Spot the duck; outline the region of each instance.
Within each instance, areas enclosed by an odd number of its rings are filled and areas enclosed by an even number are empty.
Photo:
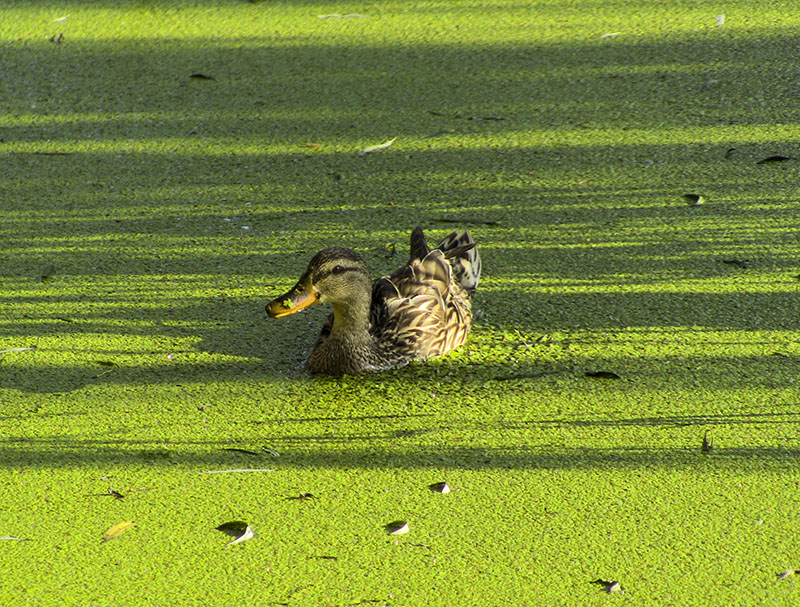
[[[442,356],[458,348],[465,342],[472,325],[471,300],[480,280],[482,264],[475,241],[467,231],[453,231],[431,250],[420,226],[411,232],[409,261],[391,274],[372,280],[369,267],[356,251],[343,247],[327,248],[315,254],[294,287],[265,305],[270,318],[280,318],[297,313],[316,303],[330,303],[332,309],[307,360],[306,367],[311,374],[340,375],[359,375],[382,372],[401,367],[413,361]]]

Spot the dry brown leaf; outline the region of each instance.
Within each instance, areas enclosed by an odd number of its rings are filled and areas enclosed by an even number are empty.
[[[772,155],[762,159],[755,163],[759,165],[768,164],[789,161],[795,158],[783,155],[777,154],[776,155]]]
[[[702,443],[701,448],[702,453],[710,453],[713,449],[713,441],[709,437],[709,430],[706,430],[704,434]]]
[[[589,371],[585,373],[586,378],[587,377],[605,379],[622,379],[619,375],[613,372],[609,371]]]

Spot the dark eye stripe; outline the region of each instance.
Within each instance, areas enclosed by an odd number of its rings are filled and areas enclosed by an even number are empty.
[[[312,282],[317,283],[331,275],[336,274],[343,274],[347,272],[362,271],[357,267],[349,267],[336,265],[333,269],[323,270],[318,272],[312,276]]]

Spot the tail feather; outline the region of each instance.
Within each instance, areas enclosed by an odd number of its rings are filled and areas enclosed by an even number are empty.
[[[423,229],[420,227],[416,227],[412,232],[410,240],[410,258],[409,263],[415,260],[422,260],[430,251],[424,236]]]
[[[450,262],[453,268],[453,272],[456,280],[470,295],[477,289],[480,278],[482,264],[476,243],[467,231],[454,231],[442,240],[436,248],[441,251]]]

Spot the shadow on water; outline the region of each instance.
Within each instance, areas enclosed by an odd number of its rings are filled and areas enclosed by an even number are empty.
[[[698,331],[798,331],[798,238],[795,207],[798,164],[756,165],[758,159],[796,147],[797,140],[753,141],[746,128],[799,122],[793,62],[775,60],[796,49],[796,36],[776,30],[754,39],[719,36],[598,44],[492,46],[427,44],[346,49],[342,54],[321,43],[230,39],[171,41],[145,48],[122,42],[1,45],[9,114],[0,136],[3,300],[0,327],[9,346],[41,345],[40,349],[0,360],[0,389],[34,393],[69,393],[91,385],[172,385],[250,379],[299,386],[319,382],[304,375],[301,365],[326,312],[274,323],[264,317],[263,304],[297,279],[314,251],[336,243],[357,246],[379,274],[402,262],[408,233],[418,222],[438,235],[460,222],[475,232],[483,253],[486,276],[476,304],[499,331],[636,330],[666,332],[692,325]],[[796,467],[799,449],[759,446],[720,448],[704,457],[696,447],[650,449],[512,445],[497,447],[431,447],[422,433],[412,449],[402,428],[345,436],[347,446],[299,429],[294,437],[265,436],[283,455],[254,461],[272,467],[411,467],[550,469],[713,465],[745,470]],[[0,442],[0,466],[21,467],[140,462],[156,465],[229,466],[242,458],[222,450],[228,442],[174,443],[174,454],[161,457],[148,442],[4,437]],[[694,354],[679,358],[648,357],[623,373],[617,389],[665,386],[697,375],[710,390],[742,386],[779,388],[776,365],[788,375],[798,368],[797,356]],[[591,390],[587,360],[561,364],[460,360],[390,373],[387,381],[479,390],[492,382],[519,388],[547,381],[567,382],[573,391]],[[797,425],[797,415],[755,411],[749,414],[521,420],[504,427],[521,435],[561,428]],[[159,351],[125,350],[71,352],[71,343],[85,335],[159,338]],[[713,143],[676,143],[652,137],[655,115],[661,130],[719,128]],[[694,208],[672,202],[698,183],[725,201]],[[719,292],[660,290],[659,285],[712,279],[727,286]],[[358,158],[356,149],[398,135],[393,153]],[[645,140],[606,141],[603,129],[642,130]],[[174,365],[155,364],[188,338],[195,341]],[[756,271],[780,282],[755,292],[748,277]],[[592,358],[592,366],[615,371],[631,360]],[[461,136],[485,138],[485,147],[462,149]],[[70,352],[86,362],[52,364],[53,357]],[[213,82],[188,78],[196,69],[215,75]],[[111,358],[115,366],[99,369],[96,361]],[[387,243],[397,247],[397,256],[387,258]]]
[[[156,364],[156,355],[147,356],[148,364],[107,361],[108,355],[88,357],[82,364],[68,365],[32,364],[28,362],[3,362],[0,388],[13,391],[48,394],[69,394],[90,386],[193,386],[198,389],[220,382],[242,382],[242,387],[254,384],[268,396],[277,387],[302,395],[326,395],[349,387],[360,393],[359,398],[368,397],[371,390],[401,390],[410,383],[413,387],[408,394],[436,393],[463,394],[469,399],[509,391],[535,391],[539,388],[557,385],[573,394],[594,394],[600,385],[605,393],[629,395],[635,392],[689,390],[702,386],[705,390],[720,391],[747,389],[779,390],[790,388],[800,368],[800,356],[783,353],[781,345],[776,345],[765,355],[726,355],[706,353],[662,355],[632,351],[624,356],[614,355],[584,357],[576,354],[561,361],[537,360],[539,350],[527,350],[523,355],[511,348],[493,360],[480,357],[470,360],[470,352],[427,363],[418,363],[378,375],[342,379],[310,376],[304,368],[308,348],[300,347],[263,358],[235,359],[223,362],[202,359],[202,353],[178,353],[170,364]],[[595,378],[590,373],[614,373],[618,378]],[[141,358],[127,356],[118,360]]]
[[[395,431],[363,435],[347,435],[334,439],[325,436],[261,437],[256,441],[181,442],[154,442],[99,440],[7,438],[0,441],[0,467],[19,469],[55,468],[82,466],[139,465],[196,468],[200,471],[258,468],[287,471],[310,468],[373,469],[440,469],[491,470],[496,469],[541,470],[666,468],[670,469],[711,467],[743,472],[796,469],[800,456],[800,448],[794,445],[715,446],[705,454],[701,449],[702,430],[716,427],[735,428],[742,424],[752,425],[775,424],[796,428],[800,420],[795,413],[771,416],[758,413],[726,417],[700,416],[693,418],[651,418],[631,420],[602,420],[595,422],[574,422],[581,426],[594,425],[609,429],[635,425],[657,429],[696,426],[698,431],[697,443],[680,447],[633,446],[619,447],[533,445],[521,435],[514,443],[498,446],[432,446],[423,442],[407,447],[409,432]],[[534,432],[565,424],[555,420],[530,420],[516,426]]]

